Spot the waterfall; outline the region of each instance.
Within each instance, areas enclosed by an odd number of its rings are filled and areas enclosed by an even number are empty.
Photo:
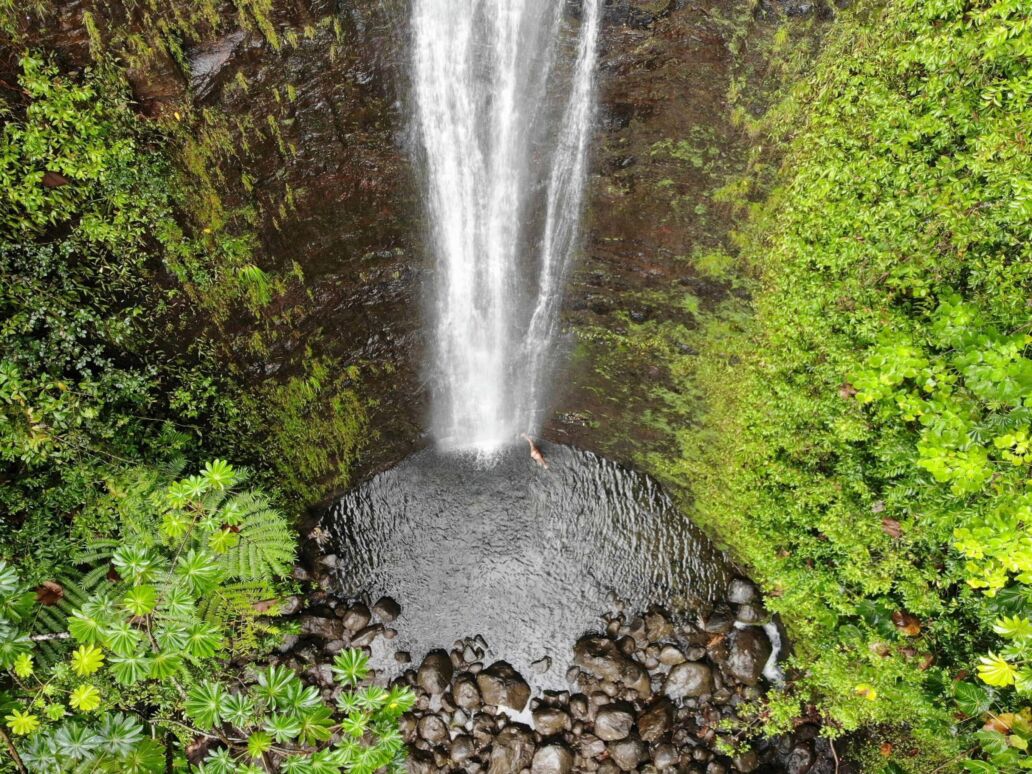
[[[562,288],[576,240],[586,174],[586,156],[593,116],[593,77],[597,52],[600,0],[583,0],[578,19],[566,13],[566,0],[413,0],[413,79],[416,126],[421,143],[434,254],[431,384],[434,435],[441,446],[491,454],[523,432],[535,433],[543,419],[556,344]]]

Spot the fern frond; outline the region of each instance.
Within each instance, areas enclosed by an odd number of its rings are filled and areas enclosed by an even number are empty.
[[[296,546],[296,536],[284,515],[273,507],[266,495],[244,492],[230,497],[223,507],[236,513],[240,530],[238,543],[221,556],[221,562],[229,577],[244,581],[257,581],[270,582],[276,578],[288,575],[295,556]]]

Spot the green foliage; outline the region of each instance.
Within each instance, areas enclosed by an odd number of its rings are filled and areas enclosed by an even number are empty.
[[[369,774],[386,766],[395,768],[401,764],[404,747],[396,728],[397,719],[413,705],[414,696],[409,689],[395,689],[390,692],[373,687],[341,694],[337,711],[324,704],[318,691],[313,687],[304,685],[294,673],[281,667],[271,666],[258,671],[254,682],[233,690],[217,682],[205,681],[191,687],[185,702],[185,714],[202,732],[221,728],[224,746],[210,752],[201,770],[209,772],[243,772],[252,760],[260,760],[284,772],[346,771]],[[357,650],[347,650],[338,655],[338,661],[359,665],[363,674],[367,671],[365,654]],[[349,686],[354,681],[337,676],[342,685]],[[364,698],[361,707],[357,707],[359,695]]]
[[[129,93],[119,72],[103,64],[74,81],[40,59],[23,57],[21,87],[1,108],[6,120],[0,135],[0,314],[0,465],[6,484],[0,491],[0,554],[37,558],[40,579],[84,546],[84,537],[105,524],[89,524],[81,511],[96,504],[100,512],[111,473],[132,459],[168,457],[195,446],[197,418],[232,416],[232,407],[185,356],[160,351],[145,323],[162,314],[176,294],[162,285],[170,274],[190,283],[205,283],[205,241],[192,239],[179,227],[168,159],[152,147],[162,138],[129,110]],[[167,411],[162,392],[178,394],[179,415]]]
[[[225,462],[217,460],[206,465],[202,473],[155,487],[153,474],[146,469],[136,473],[145,483],[125,486],[120,538],[110,552],[98,550],[93,557],[105,579],[66,619],[68,631],[77,646],[66,651],[64,658],[37,675],[34,663],[37,612],[48,600],[26,591],[13,568],[0,560],[0,667],[12,673],[15,705],[5,720],[13,734],[27,737],[26,755],[39,770],[47,770],[48,754],[56,761],[71,759],[107,767],[113,749],[119,766],[127,755],[141,752],[133,740],[143,743],[142,722],[178,713],[183,689],[178,686],[221,671],[220,659],[242,653],[242,643],[253,643],[255,630],[270,628],[253,605],[276,594],[275,581],[289,569],[296,542],[281,513],[271,508],[262,492],[234,492],[245,477]],[[206,613],[219,599],[219,589],[242,579],[254,582],[214,624]],[[151,711],[130,721],[111,712],[147,684],[157,690],[150,693]],[[198,718],[200,700],[191,693],[182,707],[188,717]],[[311,689],[289,697],[301,703],[311,701]],[[228,544],[211,539],[224,533],[234,536]],[[35,707],[51,708],[42,715],[31,710]],[[129,702],[138,715],[141,711],[139,702]],[[248,708],[237,704],[237,714]]]
[[[181,770],[186,747],[212,718],[241,732],[225,740],[227,761],[206,768],[229,771],[333,771],[394,765],[402,747],[393,724],[406,697],[370,693],[360,711],[367,733],[360,739],[344,733],[315,690],[281,667],[260,671],[275,694],[268,700],[242,692],[242,664],[256,659],[281,631],[270,615],[294,560],[295,534],[268,494],[249,485],[243,472],[218,459],[183,478],[184,467],[239,419],[203,339],[172,353],[157,340],[188,324],[197,307],[217,317],[237,304],[257,310],[280,286],[250,263],[249,241],[200,228],[195,238],[183,225],[183,194],[158,125],[132,113],[123,76],[94,52],[100,64],[72,78],[37,57],[23,57],[20,90],[8,90],[0,141],[0,480],[0,720],[28,771],[154,772],[166,770],[167,757]],[[341,398],[331,396],[333,444],[346,464],[356,447]],[[320,379],[335,383],[323,370],[304,383],[300,399],[324,398]],[[210,685],[208,717],[188,686]],[[253,441],[232,439],[221,447],[253,446]],[[87,14],[92,46],[100,38]],[[262,762],[239,758],[248,752],[261,754]]]
[[[305,373],[282,381],[271,381],[250,395],[243,395],[240,400],[243,418],[249,436],[262,439],[266,457],[275,470],[277,483],[286,493],[302,502],[311,502],[328,486],[346,487],[349,482],[349,475],[369,432],[367,413],[356,388],[360,375],[356,366],[334,374],[329,363],[308,353],[305,359]]]
[[[796,680],[765,709],[770,729],[783,729],[808,706],[816,706],[833,735],[863,728],[888,744],[895,770],[928,771],[956,764],[963,751],[981,745],[987,761],[971,761],[974,772],[1026,766],[1029,593],[1032,564],[1029,500],[1032,381],[1028,300],[1032,286],[1032,162],[1027,131],[1032,124],[1032,19],[1027,3],[1005,0],[900,2],[861,5],[840,21],[814,71],[767,120],[770,134],[792,138],[778,184],[743,240],[743,274],[758,277],[751,319],[742,320],[736,303],[703,333],[698,384],[709,406],[704,427],[680,430],[681,461],[660,461],[662,472],[693,490],[698,520],[728,537],[767,588],[770,607],[782,615],[793,638]],[[975,674],[993,690],[969,682]]]

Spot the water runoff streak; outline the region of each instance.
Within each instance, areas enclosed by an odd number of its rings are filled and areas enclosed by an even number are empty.
[[[578,14],[571,14],[566,0],[413,0],[413,72],[416,124],[425,162],[426,192],[436,264],[433,287],[433,361],[431,367],[434,433],[441,447],[492,454],[524,432],[534,433],[542,421],[556,348],[559,307],[566,271],[575,244],[586,173],[586,153],[593,117],[593,78],[597,53],[600,0],[583,0]]]

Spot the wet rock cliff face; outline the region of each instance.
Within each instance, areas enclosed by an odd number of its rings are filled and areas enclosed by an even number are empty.
[[[189,121],[200,146],[183,154],[212,179],[223,221],[235,218],[257,237],[255,263],[284,280],[285,292],[275,298],[264,319],[235,314],[217,333],[239,378],[258,386],[304,373],[307,362],[318,358],[337,374],[357,365],[356,386],[369,412],[368,427],[375,429],[379,442],[367,444],[361,466],[365,471],[392,464],[418,443],[423,401],[418,368],[420,343],[421,217],[406,148],[406,121],[401,104],[406,15],[403,2],[310,0],[274,2],[268,15],[260,18],[241,10],[250,4],[200,0],[165,4],[127,3],[117,0],[55,0],[44,16],[24,15],[21,44],[47,51],[67,70],[91,65],[100,38],[104,50],[127,62],[129,78],[141,113],[149,118]],[[17,54],[13,45],[0,66],[6,81],[15,79]],[[263,337],[260,347],[249,346],[256,331]],[[180,50],[167,52],[169,41]]]
[[[142,114],[157,118],[190,106],[191,116],[220,115],[232,151],[214,175],[225,212],[245,212],[258,236],[257,264],[287,277],[297,264],[304,281],[289,282],[265,321],[235,320],[224,333],[235,342],[247,341],[250,326],[263,327],[264,345],[252,352],[234,344],[234,367],[245,381],[263,382],[301,373],[307,360],[323,357],[338,373],[359,365],[357,381],[378,438],[362,452],[360,475],[389,466],[423,443],[425,392],[420,373],[422,317],[420,290],[427,267],[417,180],[410,161],[409,128],[403,107],[405,92],[406,3],[402,0],[297,0],[276,3],[262,19],[240,11],[249,4],[209,1],[187,4],[197,20],[177,34],[178,57],[163,52],[150,38],[167,33],[170,10],[149,12],[121,0],[55,0],[45,18],[24,17],[30,44],[50,50],[70,69],[91,61],[90,26],[130,62],[130,76]],[[733,221],[729,210],[709,198],[729,170],[741,165],[746,142],[732,124],[725,98],[736,61],[731,52],[745,0],[610,0],[605,16],[600,81],[600,113],[585,223],[584,251],[568,291],[567,317],[577,343],[547,436],[630,461],[663,441],[639,422],[653,400],[641,385],[662,385],[667,376],[663,363],[625,357],[609,335],[655,317],[692,324],[669,303],[672,288],[702,296],[726,292],[693,272],[691,255],[724,242]],[[7,80],[16,59],[8,55],[0,65]]]
[[[771,40],[781,24],[806,25],[806,35],[816,38],[815,6],[764,2],[751,5],[733,0],[677,1],[621,5],[610,9],[600,70],[600,111],[585,220],[583,250],[568,287],[565,312],[572,352],[549,434],[557,441],[588,447],[613,458],[642,466],[651,453],[676,453],[662,424],[691,422],[691,413],[671,416],[668,403],[682,401],[672,372],[674,358],[693,354],[689,336],[709,310],[739,291],[733,276],[698,270],[710,255],[732,250],[731,234],[741,223],[744,200],[719,195],[717,191],[745,170],[752,141],[734,114],[736,107],[759,115],[771,89]]]

